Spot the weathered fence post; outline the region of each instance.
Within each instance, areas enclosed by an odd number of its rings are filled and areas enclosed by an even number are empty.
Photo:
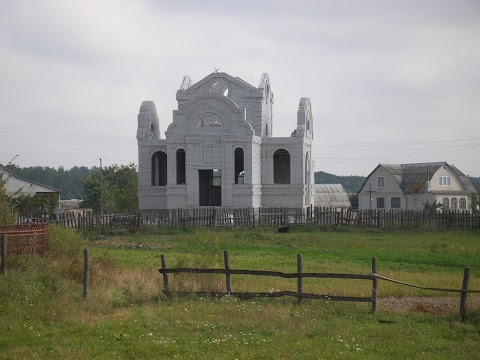
[[[372,257],[372,313],[374,314],[376,313],[377,303],[377,295],[378,279],[376,275],[376,257]]]
[[[1,236],[1,246],[0,250],[1,254],[0,263],[0,273],[2,274],[6,274],[7,272],[7,235],[3,234]]]
[[[302,298],[301,296],[303,292],[303,278],[302,274],[303,270],[302,261],[302,256],[301,254],[297,254],[297,272],[298,284],[298,288],[297,292],[299,296],[298,297],[299,304],[301,302]]]
[[[88,299],[89,291],[89,266],[90,268],[89,259],[89,254],[88,249],[84,249],[84,272],[83,291],[83,297],[84,299]]]
[[[168,274],[166,272],[162,272],[163,279],[164,285],[164,293],[168,295],[170,293],[169,288]],[[164,255],[161,255],[161,258],[162,270],[166,270],[167,268],[166,260]]]
[[[218,209],[214,208],[213,207],[212,216],[213,229],[216,229],[217,227],[217,210]]]
[[[224,251],[224,262],[226,278],[226,290],[229,295],[231,292],[231,276],[229,270],[230,269],[229,266],[228,251]]]
[[[470,275],[470,268],[465,268],[464,270],[464,274],[462,286],[462,290],[460,300],[460,315],[461,321],[464,321],[466,316],[467,306],[467,298],[468,290]]]

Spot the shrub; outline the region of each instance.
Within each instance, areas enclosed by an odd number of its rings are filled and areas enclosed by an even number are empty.
[[[82,253],[82,245],[83,241],[81,235],[74,230],[69,228],[66,228],[55,225],[49,225],[48,236],[47,249],[49,255],[57,255],[61,254],[70,255],[78,255]]]

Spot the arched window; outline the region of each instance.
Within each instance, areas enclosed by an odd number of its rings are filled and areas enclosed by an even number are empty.
[[[466,199],[464,198],[460,198],[459,203],[459,209],[465,210],[466,208]]]
[[[163,151],[158,151],[152,155],[151,162],[151,186],[166,186],[167,182],[167,156]]]
[[[451,201],[451,209],[457,209],[458,207],[458,202],[457,198],[452,198]]]
[[[283,149],[279,149],[274,153],[273,158],[274,184],[290,184],[290,155],[287,150]]]
[[[185,151],[182,149],[178,149],[176,152],[176,183],[179,184],[185,184],[186,182],[186,166]]]
[[[236,148],[234,151],[234,159],[235,165],[234,163],[235,175],[235,184],[243,184],[244,176],[244,150],[241,148]]]
[[[443,202],[442,200],[445,209],[449,209],[449,199],[447,198],[443,198]]]

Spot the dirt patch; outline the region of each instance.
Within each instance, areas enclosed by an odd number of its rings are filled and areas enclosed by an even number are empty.
[[[437,315],[459,315],[460,300],[460,296],[458,297],[450,297],[446,298],[442,297],[423,297],[419,298],[409,297],[388,297],[379,299],[379,305],[396,312],[403,313],[414,311],[418,312],[429,313]],[[467,310],[480,310],[480,296],[470,296],[467,301]]]

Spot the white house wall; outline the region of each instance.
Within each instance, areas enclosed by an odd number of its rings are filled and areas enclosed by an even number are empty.
[[[430,182],[429,191],[442,192],[462,191],[463,189],[458,180],[455,174],[451,171],[449,167],[444,166],[436,171]],[[450,176],[450,181],[451,181],[449,186],[439,186],[439,176]]]
[[[407,204],[405,197],[403,196],[403,192],[394,176],[382,167],[380,165],[368,178],[358,195],[359,201],[359,209],[377,209],[377,198],[385,198],[385,209],[391,209],[391,197],[400,197],[401,206],[402,210],[406,208]],[[384,176],[384,187],[382,188],[378,186],[378,177]],[[368,192],[370,189],[369,185],[371,185],[372,195],[371,207],[370,204],[370,195]]]

